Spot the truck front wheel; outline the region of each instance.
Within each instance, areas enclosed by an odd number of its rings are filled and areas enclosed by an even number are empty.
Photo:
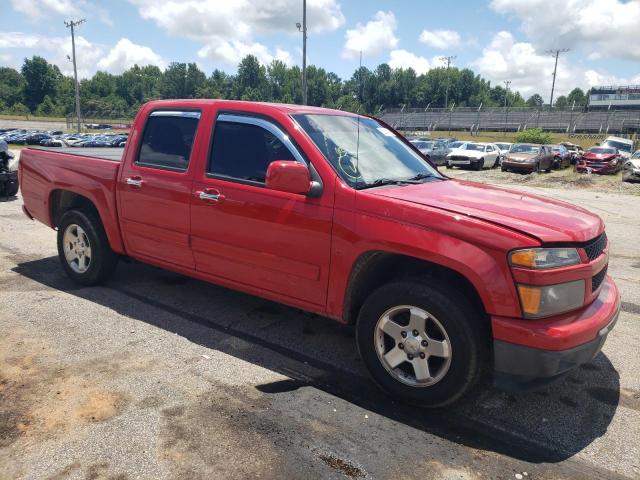
[[[481,375],[487,360],[487,334],[482,327],[482,320],[468,300],[454,289],[432,282],[428,278],[415,281],[399,281],[387,284],[374,291],[365,302],[359,314],[357,328],[357,342],[360,353],[370,373],[377,384],[390,393],[408,402],[430,407],[444,406],[457,400],[470,390]]]
[[[68,276],[78,283],[89,286],[101,283],[111,275],[115,269],[118,257],[111,249],[100,219],[94,212],[83,210],[69,210],[62,217],[58,226],[57,244],[59,257],[63,267]]]

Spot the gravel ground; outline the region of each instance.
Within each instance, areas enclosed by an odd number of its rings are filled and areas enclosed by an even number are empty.
[[[610,270],[621,288],[623,304],[621,318],[598,357],[553,386],[535,393],[505,394],[485,385],[464,401],[445,411],[427,411],[397,404],[371,385],[356,354],[352,329],[317,316],[136,263],[120,263],[115,278],[103,287],[82,288],[69,281],[61,270],[55,251],[55,232],[22,216],[20,198],[0,203],[0,479],[56,479],[337,478],[507,479],[512,478],[640,478],[640,290],[639,196],[604,194],[588,190],[517,187],[526,190],[581,204],[603,216],[613,243]],[[494,172],[477,172],[477,178]]]

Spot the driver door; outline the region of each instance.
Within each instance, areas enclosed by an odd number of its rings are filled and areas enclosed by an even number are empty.
[[[265,176],[269,163],[276,160],[293,160],[310,165],[288,136],[274,123],[262,117],[224,113],[219,115],[214,123],[213,139],[206,170],[194,183],[191,213],[191,243],[197,271],[247,287],[267,291],[317,305],[325,305],[330,259],[330,246],[333,211],[333,201],[328,194],[317,198],[268,189],[265,185]]]

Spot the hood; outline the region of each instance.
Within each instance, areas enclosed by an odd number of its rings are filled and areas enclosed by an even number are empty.
[[[627,161],[627,163],[630,163],[635,168],[640,168],[640,158],[635,158]]]
[[[507,154],[507,158],[510,159],[517,161],[533,161],[537,154],[529,153],[513,153],[511,154]]]
[[[588,152],[583,155],[583,159],[590,161],[609,161],[614,159],[618,156],[615,154],[599,154]]]
[[[603,231],[604,225],[600,217],[584,209],[571,204],[539,196],[472,182],[453,180],[446,180],[406,186],[392,186],[369,190],[369,193],[394,199],[409,203],[443,209],[483,220],[521,232],[538,239],[543,243],[562,242],[583,242],[593,239]]]
[[[485,152],[482,152],[474,150],[458,149],[453,149],[448,156],[456,155],[457,156],[465,156],[469,158],[479,159],[485,155]]]

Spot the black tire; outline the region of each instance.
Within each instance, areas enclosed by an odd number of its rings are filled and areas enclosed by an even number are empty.
[[[473,164],[473,170],[477,171],[481,171],[483,169],[484,165],[484,159],[480,159]]]
[[[502,166],[501,167],[501,171],[504,172],[508,171],[506,167]]]
[[[452,166],[451,164],[447,162],[446,164],[446,168],[449,169],[453,168],[452,167]]]
[[[471,389],[482,375],[488,363],[488,331],[479,313],[467,298],[456,290],[428,277],[411,280],[397,281],[384,285],[373,292],[365,302],[359,313],[356,332],[359,352],[374,381],[384,390],[404,401],[428,407],[440,407],[456,401]],[[383,314],[395,306],[406,305],[419,307],[437,319],[444,328],[450,340],[451,360],[447,371],[440,380],[430,386],[410,386],[395,378],[385,367],[378,356],[376,340],[376,325]]]
[[[62,217],[58,226],[57,242],[59,258],[66,273],[71,279],[83,285],[91,286],[100,284],[112,275],[117,265],[118,257],[113,251],[110,246],[101,221],[96,213],[86,210],[69,210]],[[91,255],[88,268],[82,273],[74,270],[65,257],[63,240],[66,229],[72,225],[78,225],[85,231],[91,250]]]

